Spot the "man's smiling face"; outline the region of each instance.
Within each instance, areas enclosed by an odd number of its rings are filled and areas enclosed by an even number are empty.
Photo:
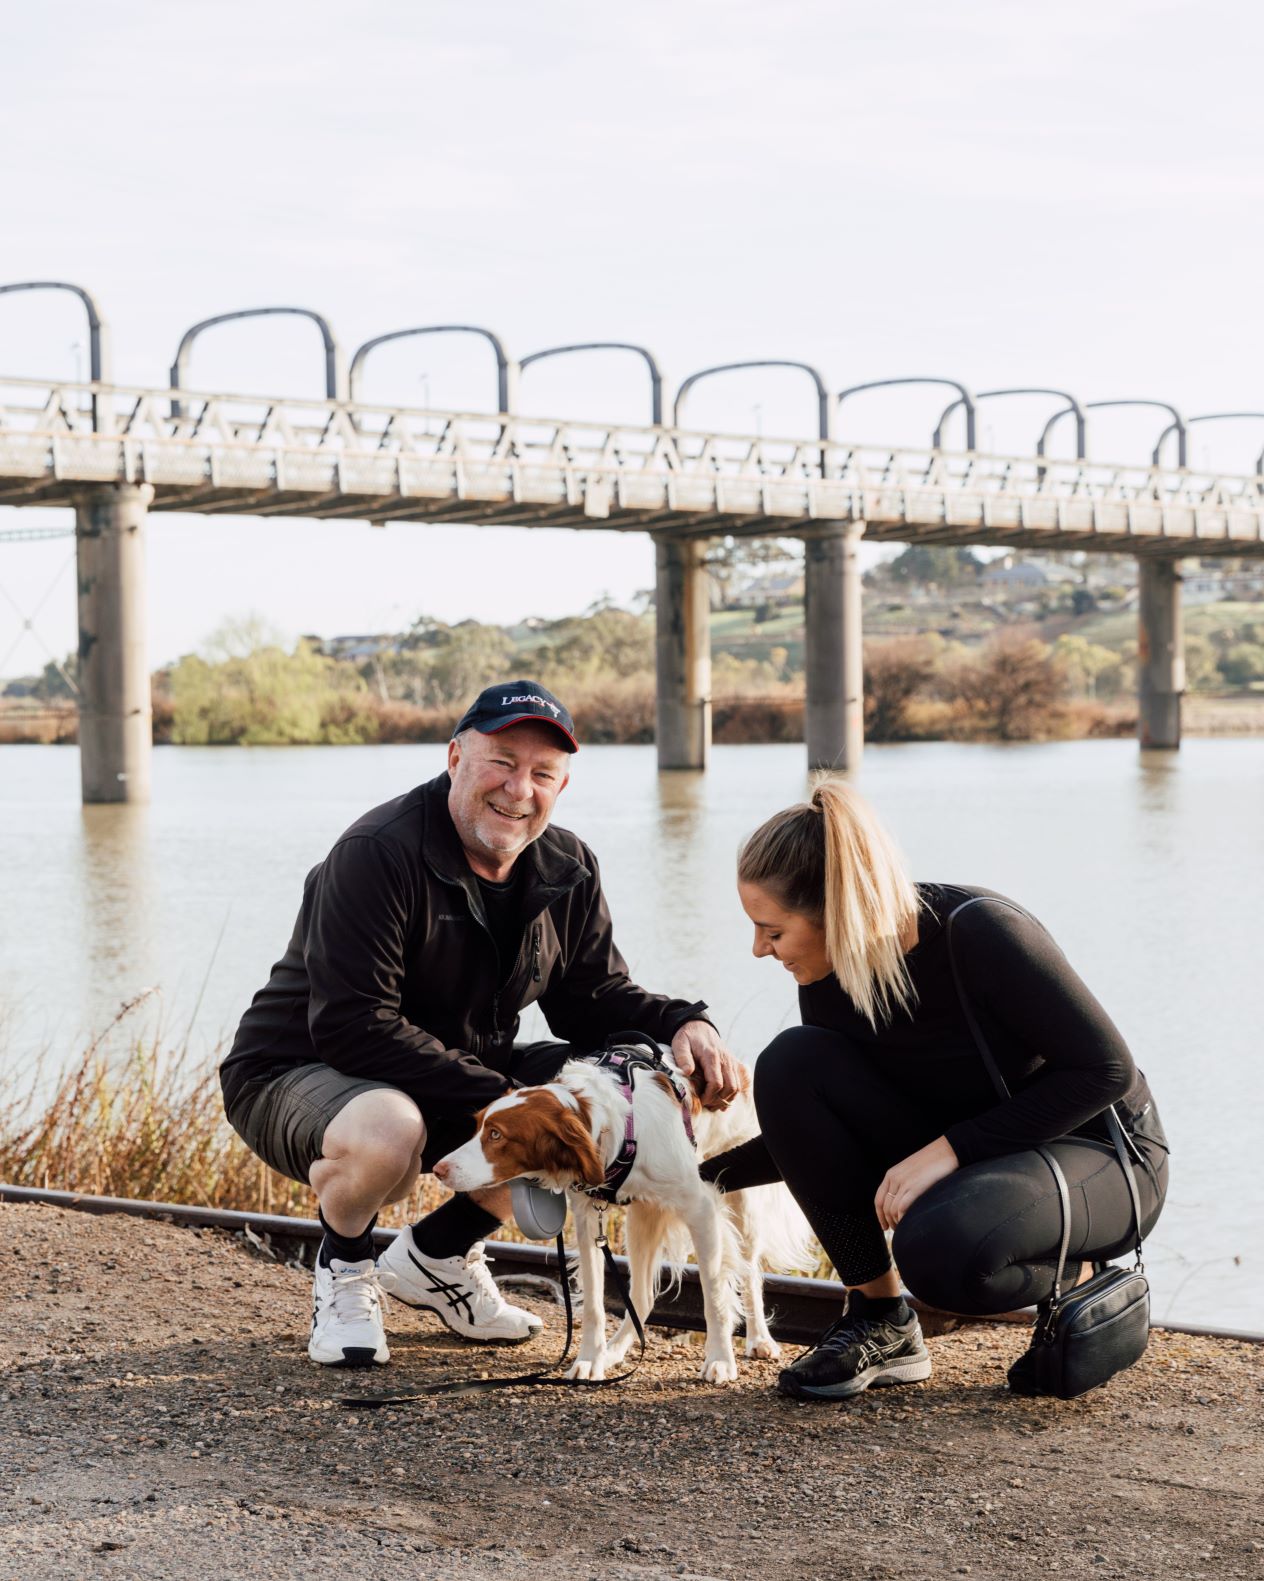
[[[543,723],[523,722],[488,736],[471,728],[449,744],[448,767],[451,780],[448,807],[472,870],[493,881],[506,879],[517,855],[546,829],[557,797],[568,781],[569,752],[561,746],[558,732]]]

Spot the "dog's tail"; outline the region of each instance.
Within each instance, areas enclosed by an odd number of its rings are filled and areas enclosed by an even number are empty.
[[[739,1233],[743,1233],[751,1252],[768,1270],[793,1274],[812,1274],[817,1268],[820,1253],[811,1228],[787,1187],[781,1183],[744,1192],[729,1200],[735,1205],[742,1197],[744,1225],[739,1222]]]

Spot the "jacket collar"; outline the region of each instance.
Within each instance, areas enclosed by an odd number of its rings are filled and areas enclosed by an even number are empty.
[[[446,771],[421,787],[424,818],[423,861],[443,881],[461,886],[478,916],[483,910],[476,877],[467,860],[447,805],[451,779]],[[566,854],[552,828],[547,828],[541,836],[525,848],[514,865],[525,864],[524,917],[536,914],[560,895],[567,892],[592,875],[588,867]]]

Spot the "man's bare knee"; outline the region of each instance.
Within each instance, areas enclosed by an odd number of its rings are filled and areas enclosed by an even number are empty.
[[[402,1092],[382,1088],[362,1093],[347,1103],[329,1123],[324,1134],[321,1162],[368,1167],[389,1177],[392,1183],[415,1173],[426,1134],[425,1124],[417,1105]]]

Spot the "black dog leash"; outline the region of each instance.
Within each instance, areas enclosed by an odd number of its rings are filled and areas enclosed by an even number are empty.
[[[603,1222],[597,1241],[603,1253],[605,1265],[634,1328],[640,1347],[637,1359],[631,1368],[605,1379],[572,1379],[552,1376],[566,1364],[573,1340],[574,1314],[562,1231],[557,1235],[556,1246],[566,1319],[566,1331],[563,1352],[557,1361],[545,1368],[525,1374],[490,1378],[441,1380],[409,1390],[369,1392],[342,1396],[339,1403],[351,1408],[376,1409],[408,1404],[434,1396],[454,1396],[487,1392],[508,1387],[537,1386],[599,1388],[626,1381],[638,1370],[644,1359],[647,1341],[643,1325],[632,1303],[626,1283],[610,1251]]]

